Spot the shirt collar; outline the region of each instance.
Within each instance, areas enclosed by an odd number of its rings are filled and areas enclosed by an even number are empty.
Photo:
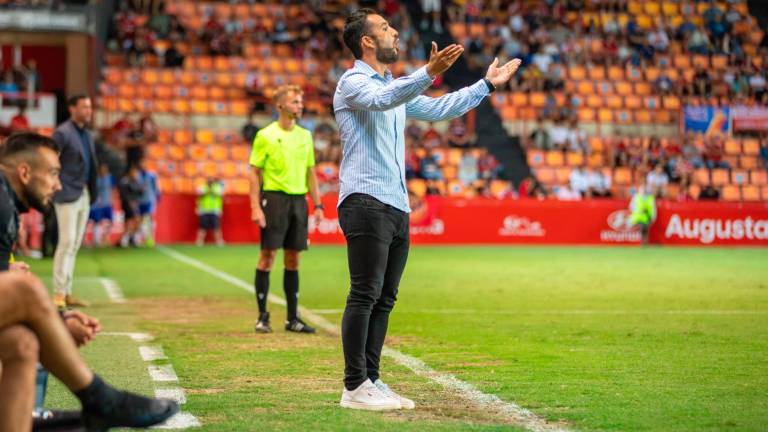
[[[24,213],[28,211],[28,207],[24,203],[20,201],[9,181],[4,174],[0,173],[0,181],[6,189],[11,196],[14,202],[17,212]]]
[[[372,67],[365,62],[361,60],[357,59],[354,63],[354,68],[358,69],[362,71],[367,75],[371,77],[383,77],[379,73],[375,71]],[[388,79],[392,77],[391,72],[388,67],[385,71],[383,78]]]

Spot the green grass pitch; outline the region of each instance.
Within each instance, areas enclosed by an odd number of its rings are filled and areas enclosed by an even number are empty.
[[[490,393],[575,430],[656,430],[660,431],[763,430],[768,426],[768,249],[532,247],[413,247],[390,325],[388,345]],[[415,412],[368,413],[339,409],[343,363],[339,338],[323,332],[314,336],[287,334],[282,330],[283,308],[272,305],[274,334],[254,335],[255,302],[252,294],[153,250],[83,250],[78,259],[76,293],[95,302],[88,312],[102,318],[107,332],[139,331],[153,334],[173,364],[189,402],[183,408],[203,422],[202,430],[361,430],[402,431],[517,430],[495,415],[468,405],[455,395],[385,358],[382,376],[392,387],[417,400]],[[348,287],[345,248],[318,245],[302,256],[300,304],[339,324]],[[84,355],[99,372],[116,383],[148,394],[153,388],[134,342],[104,335],[84,350]],[[172,248],[243,280],[252,282],[257,246],[206,247],[179,246]],[[124,304],[111,304],[94,276],[116,279],[129,301]],[[57,383],[52,383],[47,405],[73,407],[77,404]],[[282,296],[281,259],[271,277],[272,292]],[[50,281],[50,261],[31,262],[35,273]]]

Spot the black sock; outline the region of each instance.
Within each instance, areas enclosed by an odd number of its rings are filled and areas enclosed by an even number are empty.
[[[97,375],[95,374],[91,383],[83,389],[73,392],[80,401],[84,411],[99,411],[99,407],[109,404],[119,392],[110,386]]]
[[[284,290],[287,307],[287,318],[289,321],[297,318],[298,297],[299,285],[299,278],[297,270],[286,270],[284,272]]]
[[[266,312],[266,306],[269,289],[269,276],[270,272],[257,269],[255,277],[255,290],[259,311],[261,313]]]

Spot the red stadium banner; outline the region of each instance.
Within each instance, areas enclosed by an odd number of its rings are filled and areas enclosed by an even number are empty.
[[[768,130],[768,108],[757,106],[752,107],[742,106],[735,106],[730,109],[734,132],[753,131],[764,131]]]
[[[559,201],[475,199],[453,199],[437,197],[428,197],[420,202],[411,203],[414,210],[411,216],[411,236],[413,244],[640,244],[640,233],[631,226],[627,202],[615,200]],[[708,246],[715,245],[768,246],[768,203],[714,203],[694,202],[682,203],[661,201],[658,205],[658,216],[650,232],[650,241],[659,244]],[[194,215],[195,199],[192,195],[165,194],[159,207],[157,240],[162,243],[194,241],[198,218]],[[250,220],[250,204],[247,196],[230,195],[225,198],[222,226],[225,240],[234,243],[259,241],[259,230]],[[310,241],[317,244],[343,244],[344,238],[338,224],[335,196],[327,196],[323,199],[326,209],[326,218],[318,225],[310,221]]]

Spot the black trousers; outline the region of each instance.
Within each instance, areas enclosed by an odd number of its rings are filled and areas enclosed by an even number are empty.
[[[374,382],[379,376],[379,363],[388,325],[389,315],[395,303],[399,284],[406,264],[409,248],[409,215],[364,194],[352,194],[343,201],[339,209],[339,222],[347,241],[348,262],[351,284],[342,321],[342,341],[345,360],[344,382],[346,389],[353,390],[369,378]]]

